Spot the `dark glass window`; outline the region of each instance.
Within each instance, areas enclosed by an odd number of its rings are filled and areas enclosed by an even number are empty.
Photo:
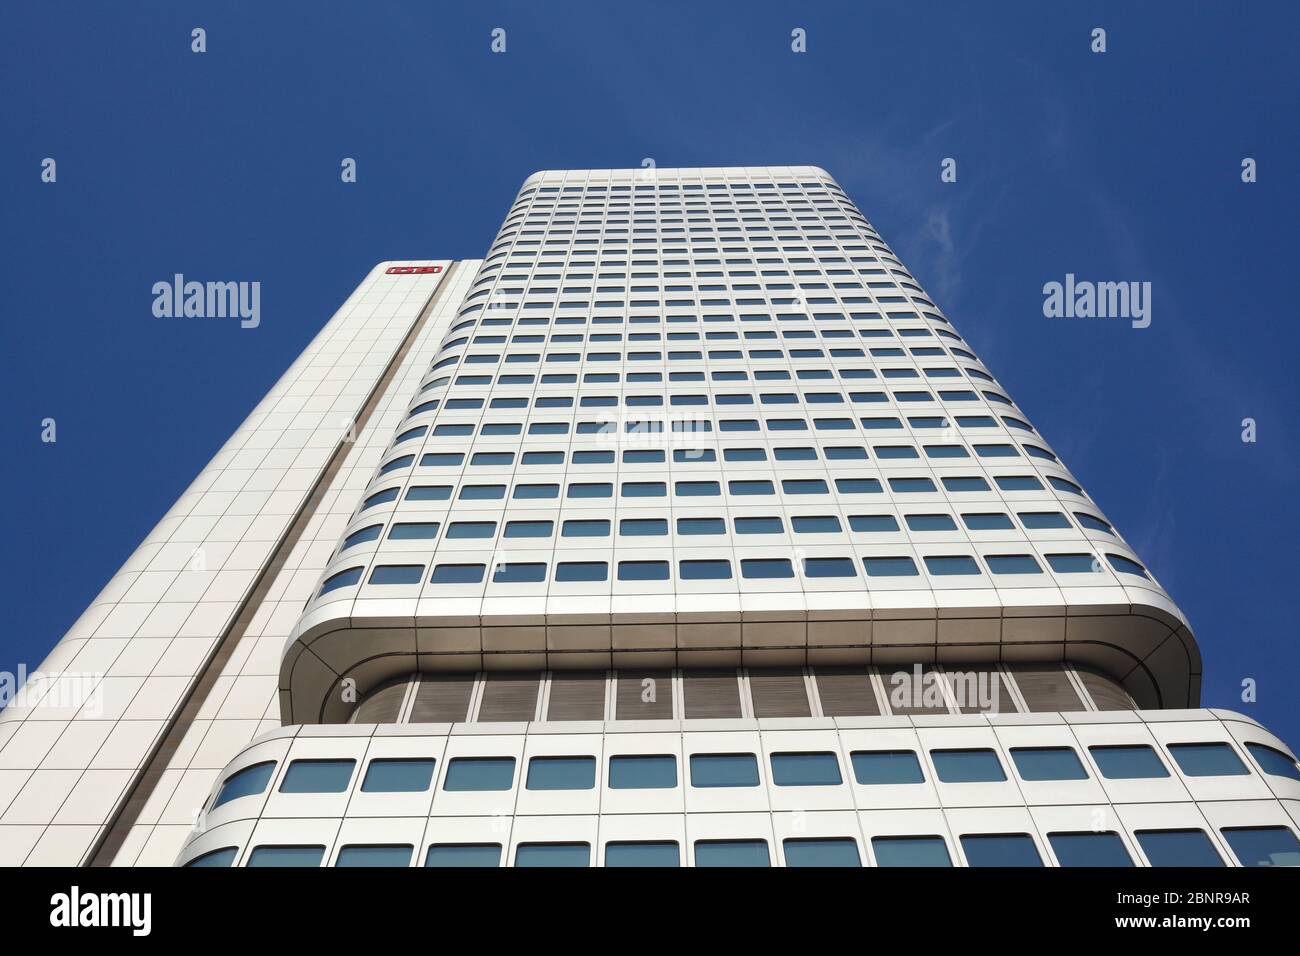
[[[1028,781],[1067,780],[1088,779],[1088,775],[1072,747],[1025,747],[1011,749],[1011,755],[1021,779]]]
[[[533,757],[529,762],[526,788],[530,790],[588,790],[594,788],[596,763],[595,758],[588,756],[548,756],[544,757]]]
[[[619,755],[610,758],[609,771],[609,785],[611,789],[663,789],[674,788],[678,785],[677,772],[677,758],[671,755]]]
[[[951,867],[952,862],[943,838],[938,836],[889,836],[872,838],[872,848],[876,858],[877,865],[883,867]]]
[[[775,753],[771,755],[771,765],[773,781],[777,786],[832,786],[842,784],[842,779],[837,758],[834,753],[822,752],[820,753]]]
[[[1110,779],[1134,779],[1168,777],[1169,773],[1159,757],[1149,745],[1098,745],[1089,747],[1089,752],[1097,764],[1103,777]]]
[[[1249,771],[1228,743],[1180,743],[1167,746],[1183,773],[1189,776],[1210,776],[1247,775]]]
[[[857,751],[850,754],[856,782],[863,785],[901,784],[914,784],[923,783],[925,778],[916,754],[908,750],[898,751]]]
[[[786,865],[792,867],[861,867],[861,860],[856,841],[851,838],[790,838],[783,841]]]
[[[513,757],[464,757],[451,759],[443,785],[444,790],[453,792],[470,791],[497,791],[508,790],[512,787],[515,761]]]
[[[1152,867],[1179,866],[1204,867],[1220,867],[1225,864],[1207,835],[1201,829],[1181,829],[1177,830],[1156,830],[1136,831],[1135,836]]]
[[[429,847],[425,859],[425,867],[496,867],[500,866],[501,848],[500,844],[436,844]]]
[[[336,793],[346,791],[356,762],[350,759],[304,759],[291,762],[279,789],[280,793]]]
[[[696,841],[694,847],[695,863],[696,867],[770,867],[770,860],[766,840],[719,840],[717,841]]]
[[[1113,832],[1068,832],[1064,833],[1049,833],[1048,840],[1060,865],[1064,867],[1131,867],[1133,863],[1119,835]]]
[[[982,782],[998,782],[1006,779],[1000,763],[994,751],[986,748],[933,750],[930,754],[940,781],[951,783]]]
[[[690,757],[691,786],[704,788],[725,787],[755,787],[759,785],[758,764],[754,754],[695,754]]]
[[[276,764],[273,760],[243,768],[227,778],[212,806],[214,810],[226,803],[244,796],[259,794],[264,791],[274,772]]]
[[[960,840],[969,866],[976,867],[1042,867],[1043,863],[1031,837],[1026,834],[973,834],[961,836]]]

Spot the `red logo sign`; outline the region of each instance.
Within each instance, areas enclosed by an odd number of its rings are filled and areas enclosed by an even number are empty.
[[[412,275],[435,274],[442,272],[442,266],[394,266],[388,268],[385,274],[390,275]]]

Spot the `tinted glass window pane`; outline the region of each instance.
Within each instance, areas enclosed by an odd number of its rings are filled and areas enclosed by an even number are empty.
[[[317,595],[319,597],[334,590],[354,585],[359,582],[364,571],[360,566],[339,572],[326,579]]]
[[[742,559],[741,564],[742,577],[749,579],[782,579],[794,577],[793,566],[789,559],[756,559]]]
[[[605,850],[605,867],[680,867],[680,854],[677,842],[652,842],[638,843],[625,842],[607,844]]]
[[[669,579],[669,564],[665,561],[619,561],[618,566],[618,580],[623,581],[663,581]]]
[[[497,791],[510,789],[513,783],[514,758],[508,757],[486,758],[453,758],[449,764],[443,788],[448,791]]]
[[[1266,773],[1300,780],[1300,771],[1295,760],[1280,751],[1265,745],[1251,742],[1246,744],[1248,750]]]
[[[492,579],[494,583],[537,583],[545,580],[546,568],[545,563],[513,563],[497,565]]]
[[[943,514],[914,514],[905,516],[905,520],[910,530],[917,531],[932,531],[955,530],[955,523],[949,515]]]
[[[283,793],[331,793],[342,792],[347,789],[355,762],[354,760],[296,760],[291,763],[279,789]]]
[[[697,754],[690,757],[690,774],[692,787],[755,787],[759,785],[759,780],[757,760],[753,754]]]
[[[804,559],[804,571],[806,576],[810,578],[851,578],[857,576],[853,561],[849,558],[821,557]]]
[[[1225,828],[1221,830],[1241,865],[1251,867],[1274,866],[1300,866],[1300,843],[1289,828],[1281,826],[1271,827]]]
[[[504,537],[512,538],[550,537],[553,532],[553,521],[527,521],[521,520],[507,522],[504,531]]]
[[[874,837],[871,845],[879,867],[951,867],[952,863],[944,839],[936,836],[920,836],[916,837]]]
[[[668,534],[668,523],[666,519],[622,519],[619,523],[619,534],[625,536],[662,536]]]
[[[1028,555],[987,555],[985,559],[992,573],[997,574],[1032,574],[1041,573],[1041,569],[1034,558]]]
[[[824,839],[787,839],[783,841],[786,865],[793,867],[861,867],[861,861],[856,841],[850,838],[826,838]]]
[[[1053,833],[1048,835],[1049,842],[1061,866],[1066,867],[1128,867],[1134,865],[1119,836],[1112,832],[1090,833]]]
[[[924,782],[924,775],[916,754],[911,751],[883,751],[863,752],[859,751],[851,754],[854,776],[857,783],[864,785],[891,784],[914,784]]]
[[[588,867],[590,863],[590,846],[585,843],[533,843],[531,844],[520,844],[516,851],[515,867]]]
[[[1055,529],[1072,527],[1069,522],[1061,512],[1021,512],[1018,516],[1027,529]]]
[[[918,576],[917,568],[910,557],[889,557],[871,558],[863,558],[863,564],[867,575],[871,577],[896,576]]]
[[[485,571],[485,566],[480,564],[450,565],[444,564],[436,567],[431,577],[431,582],[437,584],[471,584],[481,582]]]
[[[1191,743],[1189,744],[1170,744],[1169,749],[1184,774],[1191,776],[1243,775],[1250,773],[1228,743]]]
[[[1137,831],[1135,835],[1151,866],[1159,867],[1172,866],[1213,867],[1225,865],[1207,835],[1199,829],[1162,830]]]
[[[770,865],[767,843],[763,840],[735,840],[733,841],[697,841],[694,846],[695,866],[700,867],[766,867]]]
[[[714,535],[725,534],[725,524],[721,518],[678,518],[676,526],[678,533],[684,535]]]
[[[830,786],[842,784],[842,780],[837,757],[832,753],[777,753],[771,755],[771,765],[774,784],[780,786]]]
[[[671,755],[627,755],[611,757],[609,769],[609,786],[613,789],[652,789],[673,788],[677,786],[677,759]]]
[[[561,562],[556,566],[555,581],[560,582],[582,582],[605,581],[608,575],[608,568],[606,562]]]
[[[974,559],[968,556],[951,555],[949,556],[928,556],[923,559],[927,570],[930,574],[938,576],[955,575],[975,575],[981,573]]]
[[[842,529],[838,518],[831,516],[796,516],[791,519],[792,527],[796,533],[839,533]]]
[[[389,538],[394,540],[429,539],[436,537],[439,526],[438,522],[430,522],[418,523],[413,522],[409,523],[399,523],[392,526],[389,533]]]
[[[728,580],[732,578],[731,562],[726,560],[684,560],[679,563],[679,575],[682,580]]]
[[[276,765],[273,760],[245,768],[231,775],[224,783],[213,805],[213,809],[240,797],[262,793],[271,779]]]
[[[227,847],[206,853],[186,863],[185,867],[231,867],[238,853],[238,847]]]
[[[784,529],[781,519],[777,517],[738,517],[734,519],[736,534],[761,534],[782,533]]]
[[[969,866],[976,867],[1042,867],[1043,863],[1031,837],[1026,834],[979,834],[962,836],[960,840]]]
[[[278,847],[262,846],[254,849],[246,865],[250,867],[319,867],[324,854],[324,846],[284,846]]]
[[[593,519],[591,520],[567,520],[563,522],[562,533],[563,537],[607,537],[610,533],[610,521],[601,519]]]
[[[962,515],[963,521],[967,528],[971,530],[1000,530],[1012,528],[1013,524],[1007,515],[998,513],[969,513]]]
[[[355,845],[342,847],[335,862],[335,867],[404,867],[409,866],[413,849],[412,845],[394,846],[368,846]]]
[[[1089,752],[1098,765],[1103,777],[1110,779],[1127,779],[1168,777],[1169,773],[1160,759],[1151,747],[1146,745],[1116,745],[1114,746],[1094,746],[1089,748]]]
[[[1042,748],[1011,748],[1011,755],[1021,778],[1027,781],[1088,779],[1088,775],[1073,749],[1069,747],[1044,747]]]
[[[953,783],[972,782],[991,782],[1002,781],[1006,779],[996,754],[990,749],[931,750],[931,756],[940,781]]]
[[[856,532],[894,532],[900,530],[896,521],[892,515],[854,515],[849,517],[850,529]]]
[[[425,867],[496,867],[500,866],[501,848],[500,844],[441,844],[429,846],[425,861]]]
[[[420,584],[424,570],[424,565],[391,565],[389,566],[378,566],[373,569],[369,579],[369,584],[375,585]]]
[[[586,790],[594,788],[595,778],[595,758],[585,756],[561,757],[533,757],[529,763],[526,787],[530,790]]]
[[[432,780],[435,764],[434,759],[375,759],[370,762],[361,788],[363,792],[422,792],[428,789]]]

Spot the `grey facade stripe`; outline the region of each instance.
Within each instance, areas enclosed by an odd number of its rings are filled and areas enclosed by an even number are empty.
[[[144,761],[143,767],[118,803],[83,862],[96,867],[110,866],[174,755],[253,618],[355,443],[344,437],[339,443],[297,514],[258,576],[254,586],[241,603],[234,619],[215,644],[167,727]],[[450,287],[459,262],[453,261],[408,331],[357,415],[351,434],[360,435],[442,296]]]

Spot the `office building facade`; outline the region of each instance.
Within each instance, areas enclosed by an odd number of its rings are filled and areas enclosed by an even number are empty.
[[[207,467],[52,653],[26,699],[0,713],[0,863],[111,865],[1300,865],[1300,771],[1288,746],[1243,714],[1199,708],[1201,657],[1185,617],[1010,395],[828,174],[817,167],[546,171],[526,180],[484,260],[381,262]]]

